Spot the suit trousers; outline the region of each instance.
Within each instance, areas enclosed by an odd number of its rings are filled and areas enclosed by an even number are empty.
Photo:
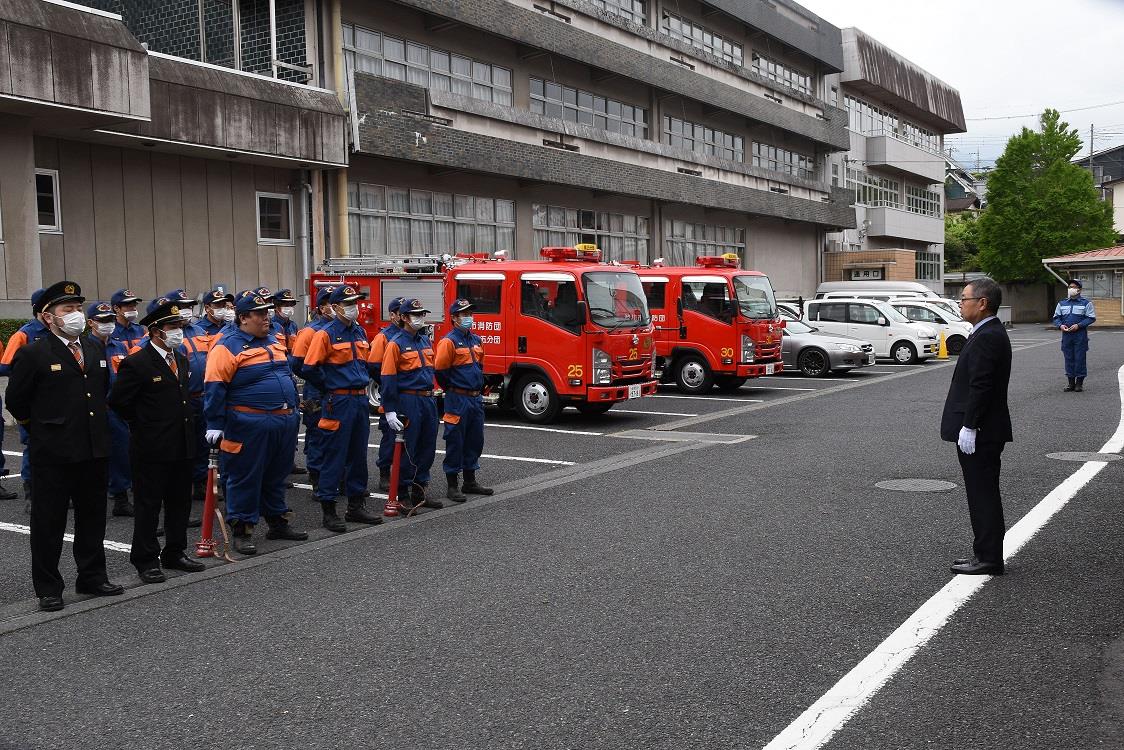
[[[1000,489],[1001,455],[1004,448],[1004,443],[977,443],[976,453],[968,455],[957,449],[958,457],[962,469],[974,538],[973,550],[977,560],[988,563],[1003,563],[1003,543],[1005,532],[1005,521],[1001,502]]]
[[[30,530],[33,586],[37,597],[60,596],[65,588],[58,566],[63,544],[69,504],[74,501],[74,535],[73,552],[78,572],[77,583],[85,589],[108,581],[103,543],[106,529],[106,489],[108,460],[93,459],[82,462],[63,464],[32,463],[35,480],[32,486]]]
[[[135,516],[130,562],[140,571],[156,567],[158,559],[164,562],[175,560],[184,555],[187,547],[186,533],[191,501],[194,458],[165,462],[150,462],[133,460],[133,493]],[[156,534],[162,506],[164,510],[165,543],[162,551]]]

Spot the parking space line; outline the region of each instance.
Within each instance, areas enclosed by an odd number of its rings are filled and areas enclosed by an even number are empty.
[[[23,453],[14,451],[7,450],[3,450],[3,455],[9,456],[22,457]]]
[[[813,391],[818,390],[813,388],[785,387],[777,386],[764,386],[743,386],[752,389],[777,390],[800,391]]]
[[[697,416],[697,414],[691,413],[666,412],[658,411],[629,410],[625,409],[617,409],[613,408],[608,414],[637,414],[661,416],[675,416],[690,417]]]
[[[551,428],[528,425],[519,425],[499,423],[494,423],[485,422],[485,427],[488,427],[529,430],[568,434],[588,436],[602,436],[606,433],[599,432],[572,430],[556,428]]]
[[[682,395],[660,395],[651,396],[648,398],[687,399],[692,400],[715,401],[724,401],[744,403],[753,402],[760,402],[760,399],[749,399],[726,397],[717,397],[702,395],[698,396]]]
[[[833,378],[811,377],[800,375],[788,375],[784,376],[761,376],[757,380],[770,379],[792,380],[796,379],[805,380],[811,380],[819,382],[856,382],[855,378],[851,377],[845,378]]]
[[[490,454],[481,454],[480,458],[521,462],[545,464],[559,466],[575,466],[576,462],[565,461],[561,460],[547,459],[527,457],[505,456]],[[436,453],[444,455],[446,452],[442,450],[436,450]]]
[[[26,535],[30,535],[31,530],[30,526],[4,522],[0,522],[0,530],[9,531]],[[129,544],[107,540],[103,540],[103,545],[105,549],[113,551],[127,553],[131,551],[131,545]],[[63,535],[64,541],[73,543],[74,539],[74,534],[67,533]]]
[[[291,487],[309,491],[313,491],[312,485],[303,483],[292,483]],[[381,499],[385,500],[388,496],[385,494],[371,492],[367,492],[368,496],[372,498]]]

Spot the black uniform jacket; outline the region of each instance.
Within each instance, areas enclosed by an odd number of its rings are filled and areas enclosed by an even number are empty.
[[[962,427],[978,429],[977,442],[1004,443],[1013,441],[1012,427],[1008,402],[1008,391],[1012,362],[1012,350],[1006,330],[996,318],[982,326],[968,338],[959,356],[944,407],[941,425],[941,439],[955,443]]]
[[[34,464],[65,464],[109,457],[110,449],[106,397],[109,386],[109,373],[104,347],[100,341],[84,336],[79,339],[83,350],[84,368],[79,365],[72,352],[52,333],[19,349],[14,359],[5,397],[9,411],[29,432],[29,459]]]
[[[168,462],[192,458],[195,454],[195,427],[188,386],[188,361],[181,353],[175,352],[178,374],[174,374],[163,356],[149,343],[141,349],[128,356],[120,363],[116,379],[109,397],[109,404],[130,426],[131,456],[144,462]]]

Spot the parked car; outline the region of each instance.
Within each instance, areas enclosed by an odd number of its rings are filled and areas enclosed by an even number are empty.
[[[889,302],[894,309],[912,321],[928,324],[936,328],[940,332],[944,332],[948,352],[952,354],[959,354],[972,330],[972,325],[958,316],[954,318],[948,314],[945,309],[929,302],[915,299],[896,299]]]
[[[849,336],[834,334],[822,331],[801,321],[788,319],[782,332],[782,360],[786,369],[795,368],[810,377],[822,377],[832,372],[842,372],[874,364],[876,359],[873,345],[869,342]]]
[[[872,342],[876,356],[893,358],[898,364],[915,364],[922,360],[936,355],[938,347],[936,330],[929,325],[910,321],[886,302],[873,300],[843,299],[819,299],[805,303],[805,322],[828,332],[852,336]]]
[[[789,319],[798,320],[802,317],[802,312],[798,304],[789,302],[777,302],[777,309],[781,316],[789,318]]]

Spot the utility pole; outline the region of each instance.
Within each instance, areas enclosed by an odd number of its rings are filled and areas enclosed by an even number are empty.
[[[1090,150],[1089,159],[1089,169],[1095,185],[1096,187],[1096,180],[1093,162],[1094,125],[1090,124],[1090,142],[1089,146]]]

